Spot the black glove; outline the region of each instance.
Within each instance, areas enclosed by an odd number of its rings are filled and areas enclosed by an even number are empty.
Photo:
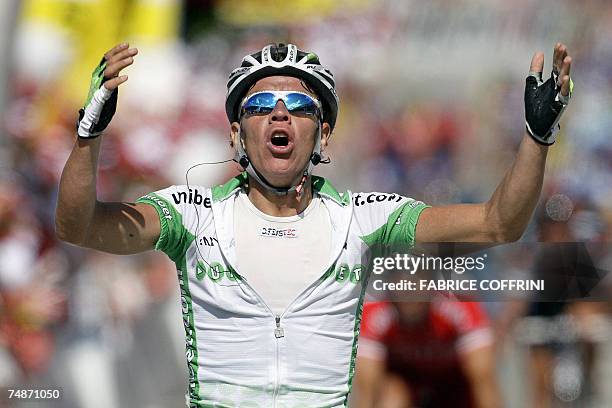
[[[530,72],[526,80],[526,84],[524,97],[526,121],[526,127],[528,132],[536,142],[545,145],[551,145],[555,142],[557,134],[560,128],[559,121],[571,98],[573,87],[573,83],[570,78],[570,91],[568,96],[564,96],[560,93],[561,89],[557,74],[553,72],[550,77],[546,82],[542,82],[542,72]]]
[[[103,57],[102,60],[93,72],[88,96],[84,108],[79,110],[79,117],[76,125],[77,129],[77,133],[79,137],[88,139],[97,137],[104,131],[110,122],[116,111],[118,93],[118,89],[111,91],[104,87],[103,84],[108,78],[104,78],[104,71],[106,67],[106,61]]]

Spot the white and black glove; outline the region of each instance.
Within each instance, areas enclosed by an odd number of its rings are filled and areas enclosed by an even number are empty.
[[[110,90],[103,85],[107,78],[104,77],[104,73],[107,63],[104,57],[93,72],[88,96],[84,107],[79,110],[79,117],[77,123],[77,133],[79,137],[88,139],[97,137],[105,130],[115,113],[117,104],[118,93],[118,89]]]
[[[537,53],[532,62],[531,69],[527,77],[524,97],[526,121],[526,129],[535,141],[543,145],[551,145],[555,142],[557,133],[560,129],[559,122],[563,113],[569,104],[573,90],[573,83],[569,75],[571,60],[564,45],[556,44],[553,65],[553,71],[550,78],[544,82],[542,78],[543,55]]]
[[[91,139],[100,135],[107,127],[116,111],[118,93],[117,88],[129,79],[127,75],[120,75],[121,71],[134,63],[134,58],[138,53],[137,48],[129,48],[129,44],[125,42],[115,46],[107,52],[93,72],[88,96],[84,108],[80,110],[76,127],[79,138],[86,139]]]

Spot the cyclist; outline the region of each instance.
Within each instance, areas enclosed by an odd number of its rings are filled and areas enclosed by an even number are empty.
[[[198,186],[174,186],[142,197],[135,203],[108,203],[96,201],[96,170],[102,133],[111,120],[117,101],[117,88],[128,79],[119,72],[134,62],[137,50],[124,43],[108,51],[94,72],[89,96],[79,118],[76,142],[62,174],[56,213],[56,227],[59,238],[77,245],[118,254],[132,254],[155,248],[165,252],[176,264],[181,291],[189,380],[188,405],[193,406],[238,406],[248,401],[249,406],[284,406],[332,407],[346,405],[353,378],[360,317],[368,273],[362,273],[361,256],[373,243],[411,245],[422,242],[465,241],[496,243],[518,240],[528,222],[540,192],[548,146],[554,143],[560,117],[570,99],[570,60],[565,45],[555,45],[552,77],[543,83],[543,53],[534,55],[526,88],[526,129],[516,160],[488,202],[434,207],[397,194],[338,192],[328,180],[311,175],[313,167],[325,160],[323,154],[337,120],[338,102],[333,75],[320,62],[316,54],[299,50],[295,45],[270,45],[244,58],[241,65],[230,74],[225,105],[237,161],[246,171],[224,184],[210,188]]]
[[[363,312],[356,379],[358,407],[467,407],[501,407],[501,397],[495,373],[493,342],[493,337],[486,313],[478,302],[451,301],[439,295],[426,302],[408,302],[404,299],[366,303]]]

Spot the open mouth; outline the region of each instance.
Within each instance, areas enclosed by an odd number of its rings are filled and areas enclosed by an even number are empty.
[[[285,135],[280,133],[274,133],[276,134],[272,135],[271,142],[274,146],[283,147],[284,147],[288,146],[289,142],[289,138]]]

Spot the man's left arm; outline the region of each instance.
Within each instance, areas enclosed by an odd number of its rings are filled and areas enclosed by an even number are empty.
[[[516,241],[521,237],[531,217],[539,198],[542,186],[548,147],[554,142],[560,117],[569,101],[571,89],[570,71],[572,60],[565,45],[559,43],[555,46],[553,61],[553,74],[549,80],[542,82],[542,75],[544,64],[544,53],[538,52],[533,57],[525,91],[526,129],[515,160],[489,200],[485,203],[448,205],[428,208],[421,213],[416,229],[416,243],[441,242],[467,242],[498,243]]]

